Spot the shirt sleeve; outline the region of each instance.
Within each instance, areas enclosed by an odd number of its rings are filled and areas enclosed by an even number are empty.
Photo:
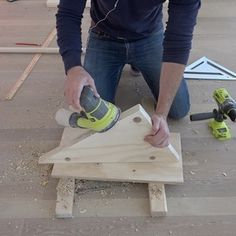
[[[168,13],[169,16],[165,33],[163,45],[164,50],[163,55],[163,62],[170,62],[182,64],[186,65],[188,60],[191,47],[194,27],[196,24],[197,15],[201,4],[201,0],[169,0]]]
[[[64,64],[66,73],[71,68],[75,66],[81,65],[81,54],[82,50],[81,33],[81,23],[85,6],[86,4],[86,0],[61,0],[58,6],[58,10],[56,16],[57,38],[57,42],[59,47],[59,51],[62,57]]]

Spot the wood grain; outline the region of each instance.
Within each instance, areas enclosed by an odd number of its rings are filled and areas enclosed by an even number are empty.
[[[82,163],[66,164],[62,163],[54,164],[52,175],[54,177],[72,177],[80,179],[97,180],[108,180],[108,178],[113,181],[143,182],[147,183],[150,182],[175,183],[183,183],[182,154],[180,150],[180,156],[181,158],[179,162],[169,163],[103,163],[99,164],[87,163]],[[88,131],[81,129],[66,128],[63,133],[62,137],[62,141],[64,145],[70,144],[70,139],[75,139],[81,136],[87,135]],[[180,139],[179,139],[179,148],[181,148]]]
[[[182,169],[181,165],[175,165],[177,164],[169,165],[163,165],[155,163],[123,163],[121,164],[117,163],[111,164],[113,163],[89,164],[80,163],[82,164],[73,163],[75,164],[55,164],[52,173],[52,177],[73,177],[79,179],[95,180],[106,181],[110,180],[111,181],[134,182],[142,183],[157,182],[172,184],[181,183],[183,182],[183,176]]]
[[[56,218],[72,218],[73,216],[73,211],[74,195],[75,183],[75,179],[71,178],[63,178],[59,180],[57,187],[57,197],[55,213],[56,213]]]
[[[166,162],[178,162],[180,150],[180,146],[178,144],[178,140],[179,136],[175,134],[171,134],[170,140],[172,145],[169,146],[165,148],[157,148],[152,146],[144,140],[145,135],[149,133],[151,128],[151,119],[145,111],[140,105],[136,105],[125,113],[129,115],[117,122],[117,124],[111,129],[103,133],[96,133],[82,140],[78,141],[74,140],[75,144],[65,147],[59,147],[49,152],[40,158],[39,163],[105,163],[136,163],[140,162],[144,163],[151,162]],[[171,146],[175,146],[175,149]]]
[[[22,85],[29,75],[33,69],[34,67],[37,63],[42,55],[43,54],[36,54],[28,65],[25,69],[21,76],[20,76],[16,82],[13,86],[8,93],[5,98],[7,100],[11,100],[15,95],[18,90]],[[45,41],[42,45],[42,47],[48,47],[49,45],[56,35],[56,28],[54,28],[48,36]]]
[[[59,53],[59,48],[54,47],[56,48],[39,47],[0,47],[0,53],[8,53],[14,54],[18,53],[25,54],[33,54],[37,53],[50,54],[55,54]]]

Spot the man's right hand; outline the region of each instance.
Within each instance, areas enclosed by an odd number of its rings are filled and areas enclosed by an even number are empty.
[[[65,85],[64,94],[66,98],[67,103],[80,111],[83,109],[80,105],[80,98],[83,87],[88,85],[89,86],[93,89],[95,96],[99,97],[94,81],[87,71],[81,66],[76,66],[68,70]]]

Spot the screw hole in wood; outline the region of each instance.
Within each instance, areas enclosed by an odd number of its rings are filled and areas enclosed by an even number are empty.
[[[155,160],[157,158],[154,156],[150,156],[150,160]]]
[[[133,120],[135,123],[139,123],[143,120],[139,117],[134,117]]]

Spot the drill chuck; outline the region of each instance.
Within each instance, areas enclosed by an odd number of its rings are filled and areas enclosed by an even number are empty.
[[[231,120],[231,121],[235,121],[236,117],[236,102],[230,95],[227,90],[223,88],[219,88],[214,91],[213,96],[217,103],[219,107],[219,111],[223,114],[227,115]]]
[[[236,109],[233,109],[229,111],[227,115],[228,115],[231,120],[231,121],[235,122],[236,120]]]
[[[236,102],[231,98],[232,99],[228,99],[224,101],[224,103],[219,105],[219,108],[222,113],[227,115],[231,120],[231,121],[235,121],[236,117]]]

